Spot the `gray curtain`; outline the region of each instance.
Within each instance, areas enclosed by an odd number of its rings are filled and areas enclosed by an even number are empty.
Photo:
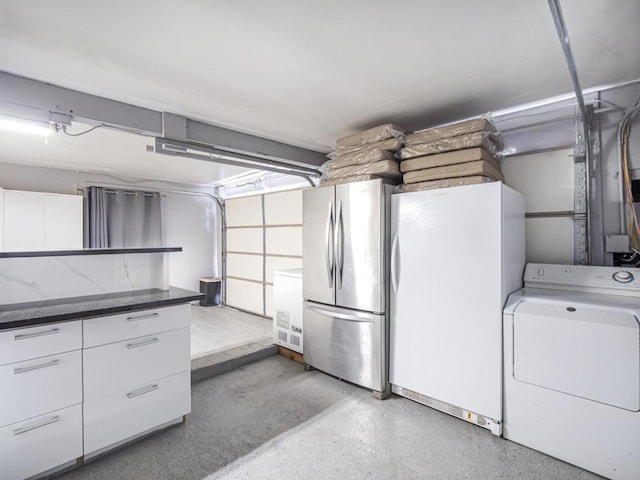
[[[156,192],[150,192],[118,190],[101,187],[89,187],[87,191],[88,221],[88,248],[119,248],[158,247],[163,246],[161,196]]]

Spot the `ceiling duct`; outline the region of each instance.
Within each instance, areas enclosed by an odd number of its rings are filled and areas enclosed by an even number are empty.
[[[263,158],[235,152],[231,152],[207,145],[191,142],[187,142],[158,137],[155,140],[155,151],[156,153],[218,163],[233,166],[280,173],[297,176],[304,178],[313,186],[315,185],[311,178],[318,178],[322,175],[318,170],[273,160],[268,160]]]

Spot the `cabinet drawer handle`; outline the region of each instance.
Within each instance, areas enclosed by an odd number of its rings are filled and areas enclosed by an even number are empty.
[[[14,430],[13,433],[15,436],[46,426],[60,421],[60,417],[56,415],[50,418],[37,423],[30,426],[19,428]]]
[[[145,319],[154,318],[159,316],[159,313],[151,313],[153,314],[148,314],[144,315],[127,317],[126,321],[129,322],[141,320]]]
[[[127,344],[127,349],[132,349],[148,345],[154,344],[159,342],[159,338],[156,337],[149,340],[145,340],[141,342],[137,343],[131,343]]]
[[[32,366],[15,368],[14,370],[14,374],[19,374],[31,371],[58,365],[61,362],[57,359],[54,359],[49,362]]]
[[[18,334],[13,337],[15,341],[28,339],[43,336],[49,335],[56,334],[60,332],[60,328],[54,328],[49,330],[31,333],[25,334]]]
[[[131,399],[132,398],[142,395],[146,394],[159,389],[159,385],[157,384],[152,384],[154,385],[147,386],[137,390],[127,393],[127,398]]]

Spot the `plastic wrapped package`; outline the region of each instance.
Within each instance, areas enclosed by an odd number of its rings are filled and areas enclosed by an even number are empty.
[[[467,177],[448,178],[439,180],[428,181],[409,184],[404,184],[398,187],[397,191],[401,193],[433,189],[454,187],[459,186],[470,185],[493,182],[498,181],[492,178],[484,176],[471,176]]]
[[[319,186],[326,186],[363,181],[381,178],[383,178],[385,184],[393,185],[397,185],[402,181],[398,178],[385,178],[375,175],[368,174],[366,175],[356,175],[347,177],[337,178],[329,180],[323,180]]]
[[[451,124],[436,127],[407,135],[405,141],[406,145],[412,145],[424,143],[431,143],[439,139],[459,136],[471,133],[484,131],[495,134],[496,130],[490,113],[476,118]]]
[[[393,153],[385,150],[375,149],[368,149],[356,152],[351,154],[343,155],[337,157],[327,163],[327,171],[330,172],[334,170],[350,166],[387,160],[395,160],[395,157]]]
[[[500,169],[498,161],[482,148],[476,147],[476,148],[454,151],[444,153],[412,158],[401,162],[400,169],[403,173],[418,170],[469,162],[473,161],[482,160],[489,162],[497,168]]]
[[[373,174],[382,177],[399,178],[403,177],[400,171],[398,160],[386,160],[358,165],[354,165],[327,171],[329,178],[331,179],[354,176]]]
[[[477,161],[413,171],[405,173],[403,177],[404,184],[413,183],[449,178],[475,176],[479,175],[493,178],[497,180],[505,180],[500,170],[488,162],[481,160]]]
[[[502,150],[503,146],[500,137],[496,134],[485,132],[476,132],[460,136],[441,139],[431,143],[406,146],[400,151],[400,158],[405,159],[457,150],[479,147],[484,149],[494,157]]]
[[[389,123],[381,125],[341,138],[336,141],[336,145],[338,150],[351,147],[355,147],[375,143],[387,139],[396,137],[403,137],[410,132],[401,127]]]
[[[404,144],[404,137],[395,137],[371,144],[359,145],[352,147],[338,147],[336,151],[327,156],[335,158],[369,149],[377,149],[386,150],[392,152],[396,152],[400,150]]]

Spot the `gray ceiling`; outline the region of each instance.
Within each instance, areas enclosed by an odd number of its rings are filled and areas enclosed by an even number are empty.
[[[330,151],[336,138],[388,120],[415,129],[571,92],[572,86],[546,0],[433,1],[330,0],[311,2],[291,0],[258,0],[236,1],[188,0],[173,2],[112,0],[107,2],[68,0],[62,2],[0,0],[0,70],[138,105],[174,113],[320,151]],[[640,78],[640,2],[636,0],[561,0],[583,88]]]

